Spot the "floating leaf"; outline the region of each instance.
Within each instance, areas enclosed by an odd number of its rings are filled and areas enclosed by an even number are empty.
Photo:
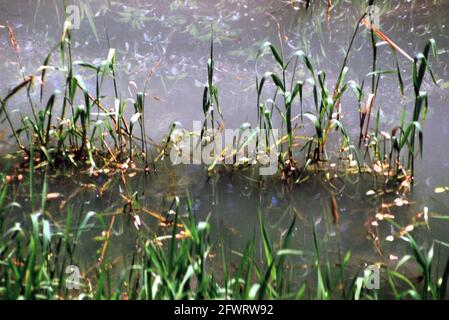
[[[444,186],[446,187],[436,187],[434,191],[436,193],[441,193],[448,192],[449,190],[449,186]]]
[[[61,193],[53,192],[55,193],[48,193],[46,197],[47,199],[48,200],[55,199],[59,198],[63,196]]]

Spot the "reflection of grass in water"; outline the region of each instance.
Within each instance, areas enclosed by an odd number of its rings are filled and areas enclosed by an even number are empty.
[[[82,19],[86,18],[88,21],[91,30],[94,35],[97,42],[99,42],[99,38],[96,26],[94,20],[94,15],[92,11],[91,7],[88,1],[84,0],[77,0],[70,4],[75,5],[80,9],[80,18]],[[34,13],[33,22],[33,26],[36,24],[37,18],[42,2],[41,0],[36,0],[36,8]],[[55,1],[54,4],[55,11],[58,21],[60,21],[60,17],[59,12],[60,4]],[[63,0],[64,7],[67,7],[67,0]],[[66,14],[66,10],[63,15],[65,18]]]
[[[126,23],[128,23],[134,28],[140,30],[144,27],[144,22],[150,21],[151,19],[152,18],[148,17],[147,18],[148,10],[144,10],[139,8],[135,8],[127,6],[123,8],[123,12],[119,12],[119,16],[118,21]]]

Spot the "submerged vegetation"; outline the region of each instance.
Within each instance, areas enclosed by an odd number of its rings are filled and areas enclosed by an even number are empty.
[[[59,42],[45,57],[36,74],[25,74],[20,48],[12,25],[7,24],[8,39],[15,53],[22,81],[0,97],[0,121],[8,127],[16,149],[5,157],[13,163],[0,168],[0,299],[383,299],[448,299],[449,258],[442,252],[449,244],[439,240],[421,243],[413,230],[429,228],[429,218],[447,220],[446,216],[429,215],[427,206],[410,221],[396,221],[389,207],[402,206],[406,195],[412,188],[417,169],[416,158],[424,155],[424,132],[429,100],[424,84],[428,80],[437,83],[430,63],[438,55],[435,39],[428,40],[422,51],[412,58],[383,32],[372,24],[370,15],[364,14],[358,21],[347,45],[334,83],[307,49],[289,51],[282,30],[276,20],[279,45],[265,40],[252,58],[255,68],[255,90],[257,118],[242,124],[231,150],[213,150],[216,161],[205,170],[208,180],[219,179],[223,173],[249,174],[247,180],[261,188],[266,184],[280,182],[291,194],[294,188],[317,176],[329,202],[321,209],[331,222],[327,228],[334,234],[336,253],[324,248],[315,220],[309,228],[313,252],[294,235],[301,215],[292,209],[293,217],[278,239],[272,236],[261,203],[258,212],[246,213],[258,217],[258,223],[243,250],[230,249],[221,241],[212,240],[213,228],[209,215],[205,220],[197,216],[194,201],[187,192],[184,201],[180,199],[177,176],[170,173],[164,160],[184,137],[197,138],[199,144],[206,146],[214,143],[214,132],[224,131],[226,124],[215,74],[217,58],[213,24],[209,34],[197,36],[210,42],[202,100],[198,110],[202,125],[200,131],[190,131],[174,120],[161,142],[147,136],[148,119],[159,117],[149,106],[149,84],[159,64],[149,70],[142,84],[130,81],[128,89],[133,98],[125,99],[119,88],[118,51],[109,44],[103,60],[93,62],[77,60],[73,26],[66,15]],[[375,183],[366,196],[395,195],[394,205],[381,203],[367,226],[375,250],[380,253],[378,224],[384,223],[390,231],[388,241],[396,240],[407,247],[405,255],[376,263],[383,282],[380,290],[369,290],[373,275],[367,270],[369,259],[358,259],[340,245],[340,211],[336,193],[343,193],[332,181],[345,177],[357,179],[363,175]],[[71,203],[80,194],[69,195],[57,208],[51,200],[65,196],[57,192],[49,192],[48,181],[55,172],[72,172],[82,171],[87,181],[79,184],[94,190],[100,199],[112,185],[120,192],[109,196],[106,212],[85,211],[84,202]],[[407,78],[403,77],[399,60],[406,59],[413,95],[402,108],[400,121],[387,129],[381,122],[380,83],[387,76],[397,77],[399,99],[404,98]],[[128,180],[141,173],[145,176],[161,176],[174,182],[159,211],[149,210],[142,201],[146,191],[135,190]],[[248,170],[250,162],[240,163],[235,160],[251,141],[266,148],[257,157],[276,151],[276,174],[271,181]],[[350,62],[356,38],[366,35],[371,43],[370,72],[360,81],[349,79]],[[133,225],[133,242],[119,258],[112,251],[113,236],[123,231],[117,226],[119,218],[126,225]],[[131,23],[133,28],[142,29],[140,21],[149,19],[144,12],[126,6],[120,19]],[[378,48],[381,42],[393,52],[395,70],[380,69]],[[278,129],[282,133],[273,144],[260,140],[256,130]],[[87,260],[80,252],[86,239],[95,241],[94,252]],[[28,110],[12,111],[19,95],[25,96]],[[55,91],[49,93],[49,72],[60,80]],[[332,1],[325,1],[327,22],[331,19]],[[99,36],[93,20],[89,18],[89,25],[98,41]],[[355,114],[358,121],[355,125],[346,120],[348,114]],[[234,160],[232,164],[216,165],[230,155]],[[144,222],[143,216],[153,218],[154,230]],[[83,14],[91,17],[89,6],[83,2]],[[113,96],[105,95],[107,85],[112,87]],[[357,108],[350,111],[348,101],[355,101]],[[174,129],[181,129],[184,136],[177,136]],[[73,272],[75,266],[82,266],[79,274]]]

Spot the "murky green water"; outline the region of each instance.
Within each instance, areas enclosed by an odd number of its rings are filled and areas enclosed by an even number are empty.
[[[255,59],[259,45],[268,40],[278,44],[277,21],[280,26],[286,52],[300,49],[308,53],[333,84],[338,73],[355,24],[366,7],[361,2],[335,1],[328,23],[324,4],[316,3],[307,11],[283,1],[230,0],[212,1],[96,1],[80,1],[84,10],[95,15],[90,22],[86,17],[82,20],[81,29],[74,32],[74,56],[79,60],[100,62],[108,53],[107,33],[111,47],[117,50],[120,93],[129,98],[135,95],[134,83],[141,89],[146,75],[155,70],[147,88],[152,98],[148,100],[146,123],[147,135],[158,141],[165,135],[172,121],[179,121],[190,130],[193,120],[202,120],[201,104],[203,87],[206,80],[206,62],[209,56],[210,27],[214,25],[216,46],[216,79],[226,128],[238,128],[243,121],[256,124]],[[351,250],[359,263],[388,262],[405,254],[406,248],[401,240],[385,241],[391,230],[389,224],[380,221],[378,228],[371,223],[384,204],[397,203],[387,210],[402,225],[412,224],[412,219],[427,206],[431,214],[448,215],[449,193],[434,194],[435,187],[449,185],[448,103],[449,93],[449,28],[446,16],[449,6],[448,1],[386,1],[380,4],[382,30],[402,48],[411,55],[421,50],[429,38],[435,38],[439,49],[438,60],[432,63],[440,88],[425,84],[431,98],[424,138],[424,159],[418,161],[416,181],[412,193],[367,195],[367,191],[381,188],[371,176],[342,175],[338,172],[318,173],[300,185],[288,186],[274,176],[261,182],[250,170],[243,172],[225,172],[209,178],[203,166],[172,166],[166,162],[158,162],[159,174],[127,177],[131,194],[137,191],[142,207],[161,213],[167,210],[174,196],[179,196],[184,204],[188,194],[192,199],[195,214],[202,218],[210,217],[215,242],[240,251],[258,225],[258,209],[266,217],[273,239],[281,238],[294,215],[298,219],[295,240],[303,246],[311,248],[312,225],[315,224],[325,250],[332,254]],[[63,13],[58,1],[4,1],[0,2],[0,25],[6,25],[6,20],[14,27],[26,73],[35,72],[48,52],[58,41],[62,30]],[[71,206],[81,215],[91,211],[102,212],[106,217],[123,211],[120,178],[90,177],[86,174],[67,175],[60,171],[49,177],[49,192],[63,194],[50,202],[49,210],[56,221],[62,221],[66,209]],[[402,106],[412,108],[411,67],[410,61],[400,59],[407,95],[401,99],[396,78],[388,75],[382,78],[376,103],[381,105],[381,127],[388,131],[399,122]],[[0,95],[5,95],[10,88],[22,80],[17,58],[9,43],[7,32],[4,28],[0,30]],[[369,36],[359,36],[350,57],[348,79],[360,79],[371,70],[371,50]],[[123,214],[114,228],[112,250],[118,257],[130,255],[134,247],[136,232],[132,222]],[[358,115],[355,101],[348,98],[341,102],[345,115],[343,121],[351,136],[358,135]],[[449,241],[447,221],[430,219],[430,232],[422,227],[420,234],[422,238]],[[82,259],[91,264],[99,245],[93,238],[98,234],[93,230],[86,236]],[[379,70],[394,70],[396,66],[391,50],[382,44],[379,49]],[[335,192],[340,210],[340,226],[335,228],[330,211],[329,191]],[[28,186],[17,184],[11,197],[26,209]],[[20,112],[28,112],[26,98],[14,97],[14,118],[18,120]],[[142,218],[149,227],[144,232],[165,232],[152,217],[141,211]],[[49,74],[48,93],[62,82],[59,76]],[[0,149],[3,154],[12,148],[6,131]],[[22,209],[17,209],[10,214],[20,221]],[[0,171],[9,171],[13,166],[4,161]],[[104,92],[113,93],[111,84],[104,84]],[[398,207],[399,198],[409,202]],[[38,178],[36,184],[38,188],[43,178]]]

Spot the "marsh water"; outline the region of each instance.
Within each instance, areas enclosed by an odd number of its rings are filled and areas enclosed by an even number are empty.
[[[416,230],[422,239],[448,241],[449,222],[432,216],[449,214],[448,192],[434,193],[435,188],[449,185],[449,68],[449,27],[447,17],[449,1],[379,1],[381,26],[384,33],[412,57],[422,49],[429,38],[435,38],[438,48],[438,59],[431,62],[438,82],[438,87],[427,81],[424,89],[429,92],[429,110],[424,129],[424,157],[416,163],[416,178],[412,192],[403,195],[377,192],[382,188],[372,176],[342,175],[330,171],[327,181],[323,182],[324,175],[316,174],[299,185],[289,186],[275,177],[265,179],[263,183],[253,177],[251,170],[243,172],[227,172],[209,178],[205,167],[196,165],[171,166],[168,162],[157,163],[159,175],[140,174],[127,178],[131,192],[137,192],[144,207],[157,212],[166,212],[174,196],[180,196],[183,209],[188,195],[192,200],[195,215],[202,219],[209,217],[214,241],[225,244],[229,250],[240,251],[258,226],[258,210],[264,215],[273,239],[280,239],[294,216],[298,218],[294,238],[306,250],[312,250],[312,225],[316,226],[323,249],[330,254],[351,251],[359,264],[377,262],[392,263],[408,251],[403,240],[385,241],[391,232],[390,224],[382,222],[376,228],[372,223],[383,204],[393,204],[388,210],[402,226],[410,224],[416,215],[428,207],[430,228]],[[215,78],[225,125],[229,128],[238,128],[244,121],[256,125],[257,119],[255,76],[256,55],[261,44],[268,41],[278,44],[280,32],[285,53],[300,49],[308,53],[319,68],[326,71],[328,81],[335,82],[356,23],[366,8],[365,1],[334,1],[330,16],[326,14],[326,2],[314,1],[307,11],[302,3],[270,0],[165,0],[117,1],[75,1],[81,8],[81,27],[73,33],[73,54],[76,60],[99,62],[107,57],[109,46],[117,50],[119,90],[124,98],[132,98],[150,73],[145,122],[148,136],[158,142],[167,134],[172,123],[178,121],[191,130],[193,120],[202,120],[202,95],[207,76],[206,64],[208,59],[212,25],[215,44]],[[47,54],[60,40],[63,22],[63,10],[58,1],[0,0],[0,25],[5,26],[8,21],[15,30],[25,74],[36,72]],[[82,215],[91,211],[100,212],[107,217],[118,212],[123,208],[119,178],[93,177],[69,168],[69,172],[52,172],[48,179],[48,193],[62,193],[58,198],[51,200],[48,209],[56,221],[61,221],[68,206],[72,206]],[[380,127],[387,131],[400,122],[402,107],[412,108],[411,63],[399,56],[400,67],[403,73],[406,95],[401,97],[396,76],[387,74],[381,78],[377,102],[381,106]],[[1,28],[0,35],[0,97],[22,80],[22,75],[16,54],[10,45],[6,28]],[[371,43],[367,32],[363,32],[356,40],[349,61],[348,79],[361,80],[371,69]],[[117,257],[129,256],[134,247],[136,232],[132,222],[123,215],[115,226],[111,249]],[[359,129],[356,99],[346,98],[342,104],[345,114],[343,121],[351,136],[356,137]],[[87,264],[92,262],[99,245],[93,240],[99,231],[92,230],[86,237],[81,259]],[[378,46],[380,70],[396,70],[395,59],[387,45]],[[28,113],[27,99],[24,95],[15,97],[11,105],[13,118],[18,121],[20,112]],[[340,223],[337,228],[331,221],[329,190],[336,193],[340,214]],[[0,154],[14,149],[4,122],[0,125],[2,140]],[[15,187],[14,201],[26,207],[28,187],[19,183]],[[61,76],[51,72],[47,81],[48,91],[61,88]],[[160,232],[156,220],[142,212],[142,218],[148,226],[145,232]],[[106,96],[113,95],[112,84],[104,82],[103,90]],[[11,170],[13,164],[3,160],[1,171]],[[271,70],[269,58],[263,61],[264,72]],[[94,79],[87,79],[88,86],[94,87]],[[43,178],[38,176],[36,183],[38,189]]]

